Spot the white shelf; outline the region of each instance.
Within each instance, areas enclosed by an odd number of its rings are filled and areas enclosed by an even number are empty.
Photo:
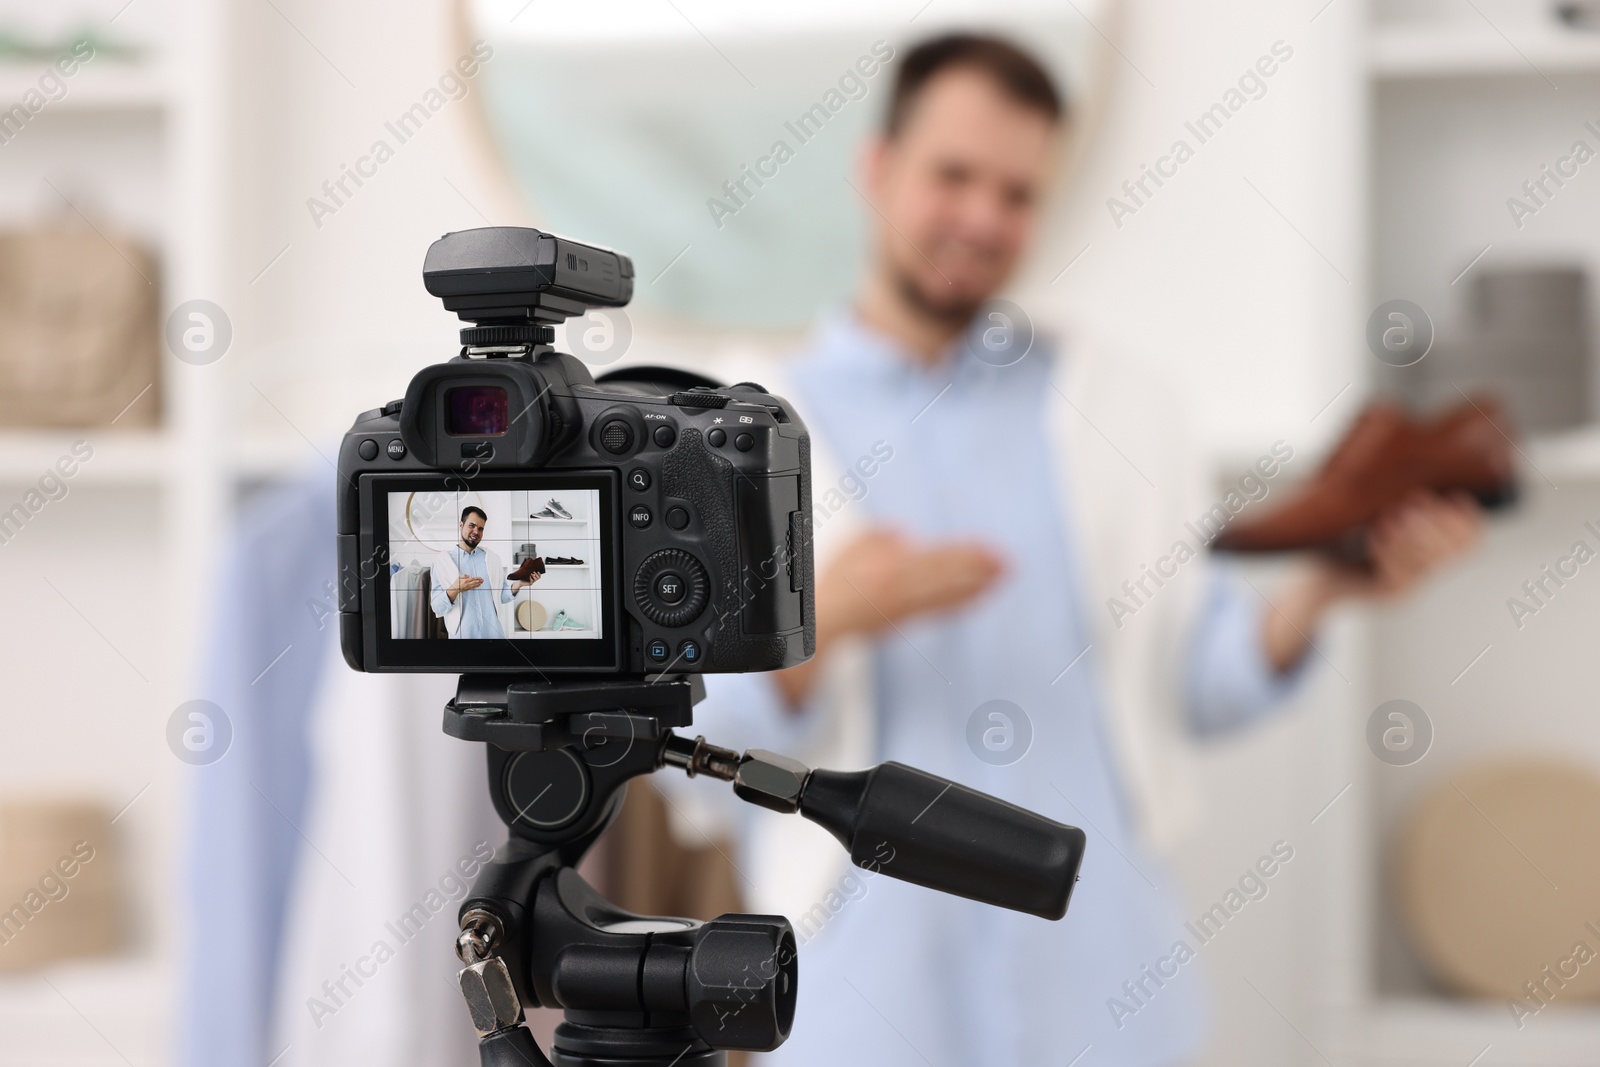
[[[588,525],[588,519],[561,519],[531,517],[514,519],[511,521],[535,524],[580,526]]]
[[[168,435],[158,430],[121,430],[98,428],[84,428],[73,430],[15,430],[0,432],[0,484],[15,486],[35,483],[63,457],[75,458],[72,449],[75,442],[85,441],[94,449],[89,461],[78,461],[76,473],[67,481],[72,488],[87,484],[103,485],[158,486],[167,474],[173,444]]]
[[[58,113],[92,111],[156,111],[166,108],[173,99],[167,80],[151,64],[127,62],[99,56],[80,66],[71,77],[61,78],[67,90],[59,99],[49,101],[35,117],[43,119]],[[39,91],[39,80],[52,66],[49,62],[8,59],[0,63],[0,99],[10,103],[18,101],[30,90]]]
[[[158,487],[169,477],[181,477],[188,466],[174,436],[166,431],[87,427],[76,429],[21,429],[0,431],[0,485],[33,484],[80,440],[88,442],[94,449],[93,458],[81,464],[70,485]],[[325,460],[303,437],[287,434],[249,434],[237,441],[228,470],[236,479],[251,480],[292,477],[305,469],[321,467],[333,475]]]
[[[1600,1009],[1592,1005],[1553,1005],[1526,1020],[1519,1031],[1504,1001],[1449,1000],[1444,998],[1379,1000],[1367,1015],[1367,1036],[1370,1044],[1363,1057],[1365,1063],[1387,1067],[1462,1067],[1487,1046],[1493,1046],[1483,1064],[1516,1064],[1520,1067],[1593,1067],[1600,1044]]]
[[[3,975],[0,982],[0,1067],[47,1063],[69,1067],[154,1067],[165,1059],[173,974],[158,961],[135,957],[65,963],[42,971]]]
[[[1447,24],[1406,23],[1374,27],[1369,46],[1369,67],[1375,76],[1394,79],[1411,78],[1524,75],[1537,77],[1558,72],[1585,71],[1600,73],[1600,33],[1570,30],[1554,22],[1501,24],[1505,37],[1480,18]]]
[[[1542,481],[1546,477],[1559,487],[1565,482],[1600,480],[1600,424],[1560,433],[1537,436],[1520,446],[1528,461],[1535,469],[1526,476]]]

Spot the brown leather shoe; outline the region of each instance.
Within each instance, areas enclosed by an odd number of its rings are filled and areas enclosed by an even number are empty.
[[[1470,494],[1486,507],[1500,507],[1514,500],[1516,488],[1509,425],[1497,400],[1479,395],[1430,419],[1415,420],[1393,403],[1376,402],[1368,406],[1318,472],[1277,508],[1230,522],[1213,543],[1214,550],[1234,552],[1271,552],[1325,547],[1356,558],[1364,557],[1365,530],[1375,518],[1417,491]]]
[[[546,569],[544,560],[540,557],[530,556],[523,560],[522,564],[514,571],[508,574],[508,581],[531,581],[533,573],[544,574]]]

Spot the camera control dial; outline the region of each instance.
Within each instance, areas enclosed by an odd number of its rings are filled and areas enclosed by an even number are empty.
[[[703,565],[690,553],[681,549],[670,548],[657,551],[645,559],[636,573],[634,585],[635,599],[642,613],[651,621],[661,626],[674,627],[686,625],[701,614],[709,600],[709,580]]]

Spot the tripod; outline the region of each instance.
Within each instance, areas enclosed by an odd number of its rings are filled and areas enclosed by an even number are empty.
[[[628,779],[668,766],[730,782],[740,798],[775,811],[801,814],[827,829],[849,850],[853,862],[904,881],[1056,920],[1064,916],[1085,846],[1082,831],[898,763],[859,772],[814,771],[791,759],[757,749],[740,754],[671,732],[691,725],[693,705],[705,695],[701,676],[612,677],[542,681],[465,674],[443,716],[446,734],[486,744],[490,794],[511,836],[480,874],[460,911],[459,982],[478,1034],[482,1067],[723,1067],[726,1049],[769,1051],[788,1038],[797,995],[796,941],[790,923],[782,916],[730,914],[709,922],[633,915],[608,902],[572,869],[619,812]],[[548,1059],[523,1024],[525,1005],[564,1009]]]

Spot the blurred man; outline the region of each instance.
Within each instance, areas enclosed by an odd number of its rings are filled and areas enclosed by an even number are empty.
[[[462,512],[457,545],[436,555],[432,568],[435,583],[429,601],[435,614],[444,619],[449,637],[465,639],[504,638],[505,633],[496,603],[510,603],[516,594],[538,579],[539,574],[530,572],[524,580],[506,581],[507,573],[498,556],[480,545],[487,525],[487,513],[475,506],[468,506]],[[492,580],[494,584],[489,588],[483,587]]]
[[[1173,562],[1185,521],[1207,514],[1217,498],[1151,383],[1076,338],[1056,352],[1040,341],[1022,358],[999,357],[967,339],[976,313],[1012,275],[1029,244],[1063,125],[1063,105],[1048,75],[1027,55],[999,39],[956,36],[930,42],[901,57],[885,128],[864,151],[861,180],[874,226],[871,257],[850,310],[820,328],[783,384],[813,432],[818,500],[847,472],[856,499],[818,510],[817,657],[781,675],[713,678],[696,723],[709,735],[810,754],[866,728],[857,760],[901,759],[1086,829],[1090,847],[1069,916],[1057,924],[956,899],[838,865],[836,845],[799,821],[801,841],[783,820],[757,813],[741,868],[761,907],[780,902],[800,920],[804,985],[792,1038],[770,1062],[1037,1067],[1071,1062],[1092,1045],[1086,1064],[1181,1064],[1202,1048],[1207,1011],[1195,967],[1171,968],[1184,920],[1149,847],[1173,840],[1189,811],[1184,757],[1193,737],[1245,725],[1285,698],[1324,615],[1337,602],[1403,593],[1474,543],[1481,526],[1475,503],[1418,490],[1365,528],[1366,567],[1304,562],[1269,604],[1243,583],[1208,569],[1203,542]],[[1151,442],[1136,473],[1111,440]],[[1145,977],[1166,958],[1166,979]]]

